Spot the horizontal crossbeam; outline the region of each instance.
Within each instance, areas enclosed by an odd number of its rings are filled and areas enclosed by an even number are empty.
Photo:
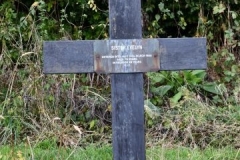
[[[78,41],[45,41],[43,47],[43,51],[44,55],[43,59],[44,63],[43,72],[46,74],[57,74],[80,73],[87,73],[94,72],[94,42],[97,40],[80,40]],[[160,70],[187,70],[206,69],[207,63],[206,38],[159,38],[158,41],[159,41],[160,51],[159,60],[160,58]]]

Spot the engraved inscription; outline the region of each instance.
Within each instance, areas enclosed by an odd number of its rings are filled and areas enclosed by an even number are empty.
[[[112,51],[117,50],[122,50],[120,51],[127,50],[142,50],[142,45],[126,45],[128,46],[120,45],[114,45],[116,46],[111,46],[111,49]]]
[[[142,59],[139,58],[143,58],[147,57],[150,58],[153,56],[150,54],[139,54],[137,55],[118,55],[112,56],[114,55],[108,56],[102,56],[102,59],[114,59],[114,61],[112,61],[112,64],[130,64],[134,63],[134,64],[138,63],[142,63]]]
[[[138,54],[142,52],[135,52],[135,56],[134,54],[130,55],[119,55],[116,53],[115,53],[116,55],[104,55],[103,54],[102,59],[112,59],[111,62],[116,65],[119,64],[141,64],[142,62],[142,58],[149,57],[149,58],[153,56],[150,54],[143,54],[145,53],[140,54]],[[111,45],[110,47],[112,52],[114,53],[114,51],[122,52],[125,51],[131,51],[142,50],[143,48],[143,46],[141,45]]]
[[[128,39],[126,40],[119,40],[101,41],[97,41],[94,45],[94,49],[95,55],[96,53],[94,64],[95,62],[95,71],[99,73],[120,73],[139,72],[154,71],[159,69],[159,44],[157,40],[152,40]],[[99,56],[99,58],[96,57]]]

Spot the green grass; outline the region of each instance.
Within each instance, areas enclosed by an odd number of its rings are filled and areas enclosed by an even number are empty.
[[[182,147],[167,148],[161,147],[151,147],[151,148],[147,150],[147,159],[150,160],[196,160],[236,160],[240,159],[240,155],[239,150],[228,147],[219,149],[213,148],[208,148],[204,150],[197,149],[193,149]]]
[[[5,146],[0,148],[0,160],[7,160],[11,159],[22,160],[33,159],[33,158],[37,160],[67,160],[65,159],[72,160],[88,160],[107,159],[111,159],[112,155],[112,151],[111,147],[107,146],[102,147],[98,147],[90,145],[89,147],[83,148],[72,149],[68,148],[52,148],[52,147],[48,149],[35,148],[31,153],[31,149],[27,147],[22,146],[11,148],[13,147]]]
[[[110,146],[106,146],[98,147],[94,145],[90,145],[85,148],[70,149],[64,148],[52,148],[46,149],[38,148],[34,148],[32,152],[30,148],[23,145],[16,147],[2,146],[0,149],[0,160],[10,160],[8,159],[25,160],[32,159],[32,157],[37,160],[96,160],[112,160],[112,149]],[[161,146],[163,147],[147,147],[147,160],[236,160],[240,159],[240,150],[234,149],[230,147],[222,148],[223,149],[208,148],[204,150],[197,149],[193,149],[177,146],[171,148]]]

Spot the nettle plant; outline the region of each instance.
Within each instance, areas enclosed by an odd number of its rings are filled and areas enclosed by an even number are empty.
[[[196,70],[192,71],[188,71],[170,72],[165,71],[157,73],[147,73],[147,77],[149,78],[149,89],[147,92],[147,94],[151,100],[153,104],[160,106],[164,106],[173,107],[185,96],[186,90],[187,90],[197,98],[202,99],[204,95],[203,96],[204,92],[217,95],[220,94],[219,88],[217,83],[211,82],[207,82],[204,80],[206,76],[206,72],[203,70]]]

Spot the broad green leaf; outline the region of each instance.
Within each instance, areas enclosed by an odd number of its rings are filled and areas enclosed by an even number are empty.
[[[158,6],[161,12],[164,8],[164,3],[162,2],[160,2]]]
[[[161,15],[157,14],[156,13],[155,18],[158,22],[160,18],[160,16]]]
[[[165,78],[165,76],[161,73],[156,73],[150,72],[148,73],[147,74],[147,75],[151,81],[151,82],[156,83],[162,82]]]
[[[225,12],[224,11],[226,8],[224,4],[222,3],[220,3],[219,6],[219,13]]]
[[[213,14],[223,13],[224,12],[226,8],[224,4],[220,3],[218,6],[214,6],[213,10]]]
[[[220,94],[219,87],[216,83],[207,83],[203,85],[202,84],[202,89],[203,89],[208,92],[216,94]]]
[[[202,79],[197,77],[194,77],[194,79],[193,77],[189,83],[195,85],[202,81]]]
[[[177,11],[178,16],[179,15],[183,15],[183,12],[179,10],[180,11]]]
[[[214,6],[213,10],[213,14],[217,14],[219,11],[219,7],[218,6]]]
[[[232,14],[232,18],[235,19],[237,18],[237,13],[233,11],[231,12]]]
[[[92,120],[90,123],[90,125],[89,129],[92,129],[95,125],[95,120]]]
[[[155,87],[151,87],[151,92],[152,92],[157,95],[162,97],[163,96],[173,87],[169,85],[162,85],[164,86]]]
[[[203,77],[207,74],[206,73],[205,70],[195,70],[191,72],[193,75],[202,75],[200,77],[204,76]]]
[[[149,117],[153,119],[159,117],[161,114],[161,112],[160,108],[159,108],[150,102],[150,100],[145,100],[144,103],[144,108],[146,112],[149,116]]]
[[[178,104],[177,103],[181,98],[182,96],[182,92],[181,91],[176,94],[171,98],[170,97],[170,101],[174,103],[174,104]]]
[[[173,87],[169,85],[166,85],[158,87],[159,89],[159,95],[162,96],[163,96]]]

